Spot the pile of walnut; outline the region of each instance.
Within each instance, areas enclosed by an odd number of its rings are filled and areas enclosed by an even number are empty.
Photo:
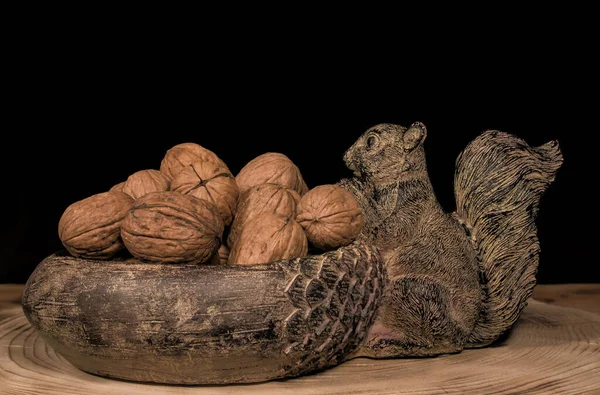
[[[351,193],[335,185],[322,185],[309,190],[297,166],[285,155],[278,153],[265,153],[248,162],[235,177],[225,163],[213,152],[195,143],[185,143],[174,146],[167,151],[160,165],[160,170],[141,170],[131,175],[123,182],[104,192],[88,197],[69,206],[62,215],[58,228],[60,240],[71,255],[82,258],[104,260],[113,258],[117,252],[126,249],[140,261],[160,263],[216,263],[236,265],[249,265],[305,256],[314,249],[322,251],[332,250],[352,242],[362,230],[363,215],[357,202]]]

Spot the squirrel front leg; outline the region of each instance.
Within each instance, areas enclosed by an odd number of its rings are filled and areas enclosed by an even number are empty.
[[[372,195],[373,186],[355,177],[351,178],[346,178],[342,179],[336,184],[352,193],[359,204],[363,213],[364,224],[362,233],[359,235],[359,239],[363,241],[373,243],[374,240],[376,224],[380,222],[379,210],[375,206],[373,201],[368,197]]]

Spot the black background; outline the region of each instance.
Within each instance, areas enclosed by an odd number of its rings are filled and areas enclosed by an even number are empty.
[[[461,150],[483,130],[494,129],[512,133],[536,146],[552,139],[559,140],[566,160],[556,179],[542,199],[537,221],[542,252],[538,275],[539,283],[600,282],[596,252],[597,148],[597,92],[594,88],[590,48],[575,47],[553,40],[514,50],[495,40],[489,51],[422,49],[418,56],[395,47],[373,53],[337,52],[335,44],[316,52],[312,48],[286,49],[275,46],[261,53],[248,42],[244,48],[230,46],[210,51],[200,43],[193,47],[145,44],[135,40],[97,37],[76,40],[74,33],[46,38],[39,35],[28,50],[19,49],[12,61],[10,101],[6,116],[2,164],[5,176],[2,190],[4,211],[0,242],[0,283],[24,283],[41,259],[61,248],[56,229],[62,212],[71,203],[108,189],[139,169],[158,168],[166,150],[177,143],[196,142],[216,152],[235,174],[250,159],[265,152],[283,152],[299,166],[309,187],[336,181],[351,175],[342,162],[343,153],[368,127],[385,122],[407,125],[419,120],[429,128],[425,146],[431,179],[441,204],[448,212],[454,208],[453,185],[454,161]]]

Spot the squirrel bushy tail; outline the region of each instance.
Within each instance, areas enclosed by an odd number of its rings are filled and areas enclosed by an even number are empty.
[[[491,344],[516,322],[535,286],[539,255],[539,245],[535,221],[541,196],[553,180],[563,160],[557,141],[551,141],[539,147],[531,147],[523,140],[509,134],[497,131],[487,131],[470,143],[457,159],[455,178],[456,219],[464,226],[478,254],[479,274],[483,295],[483,308],[468,342],[469,347],[482,347]]]

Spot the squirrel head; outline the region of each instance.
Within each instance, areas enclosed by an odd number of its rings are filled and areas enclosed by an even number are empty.
[[[368,129],[344,154],[344,161],[349,169],[353,171],[356,176],[379,184],[384,184],[398,181],[406,172],[425,170],[425,158],[422,146],[427,134],[426,126],[419,122],[415,122],[408,128],[393,124],[378,124]]]

